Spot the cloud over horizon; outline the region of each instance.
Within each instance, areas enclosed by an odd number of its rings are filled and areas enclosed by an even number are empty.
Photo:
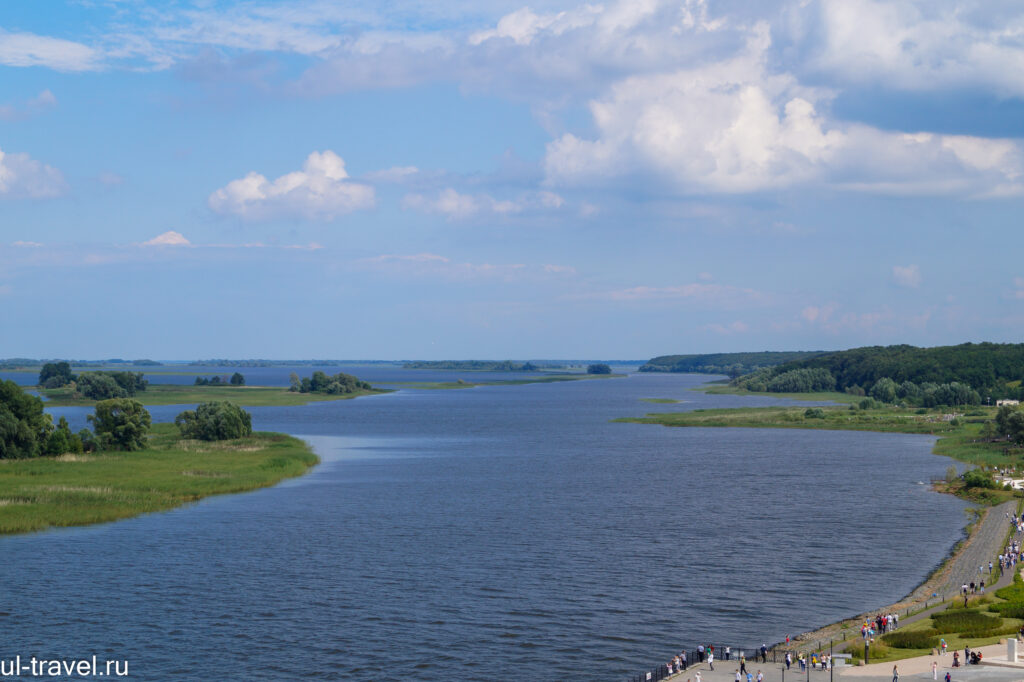
[[[234,215],[245,220],[266,220],[276,218],[303,218],[309,220],[327,221],[354,211],[372,208],[375,204],[375,191],[371,186],[350,181],[343,160],[330,149],[323,152],[313,152],[307,157],[302,170],[288,173],[270,181],[262,174],[252,171],[242,178],[233,181],[209,195],[208,206],[217,214]]]

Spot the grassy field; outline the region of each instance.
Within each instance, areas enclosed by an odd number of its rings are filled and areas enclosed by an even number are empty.
[[[106,522],[169,509],[213,495],[241,492],[272,485],[284,479],[301,475],[319,460],[301,440],[281,434],[259,433],[243,439],[213,443],[180,440],[177,428],[170,424],[156,424],[153,428],[149,450],[134,452],[114,452],[21,460],[0,460],[0,533],[6,534],[36,531],[57,526],[75,526]]]
[[[404,388],[422,390],[443,390],[472,388],[480,386],[504,386],[573,381],[596,379],[619,378],[627,376],[623,374],[606,374],[602,375],[588,374],[566,374],[564,375],[556,375],[538,376],[537,378],[506,380],[499,380],[472,382],[461,380],[454,382],[396,382],[388,384]]]
[[[682,402],[676,399],[664,398],[641,398],[640,400],[644,402],[659,404],[674,404]]]
[[[713,383],[706,385],[690,389],[690,390],[719,395],[758,396],[797,400],[822,402],[829,401],[839,403],[857,403],[863,398],[845,393],[835,392],[807,393],[777,393],[753,392],[724,384]]]
[[[310,402],[347,399],[390,392],[378,389],[338,395],[290,392],[287,388],[280,387],[236,386],[204,386],[161,384],[151,384],[146,391],[140,392],[134,398],[146,405],[194,404],[211,401],[229,401],[241,406],[285,406],[304,405]],[[43,389],[38,392],[46,398],[46,405],[55,407],[66,406],[91,406],[97,404],[95,400],[74,397],[71,391],[66,389]]]

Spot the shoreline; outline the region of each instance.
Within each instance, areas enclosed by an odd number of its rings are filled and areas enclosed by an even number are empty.
[[[962,576],[975,574],[974,567],[979,565],[977,556],[989,557],[983,561],[991,561],[1001,552],[1009,532],[1002,523],[1005,519],[1004,513],[1011,508],[1016,513],[1019,501],[1011,500],[1000,505],[984,509],[984,514],[975,522],[969,525],[969,533],[954,545],[947,557],[912,591],[896,602],[870,609],[866,611],[790,637],[789,646],[784,642],[775,643],[769,649],[776,650],[783,648],[797,650],[816,651],[840,634],[860,635],[857,629],[864,620],[877,614],[890,612],[907,614],[922,611],[948,601],[959,594],[958,585],[962,583]],[[840,641],[851,639],[845,636]]]

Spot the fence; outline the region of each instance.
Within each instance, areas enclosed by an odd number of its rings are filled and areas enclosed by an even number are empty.
[[[748,670],[758,663],[784,663],[785,652],[773,649],[769,649],[763,658],[759,647],[738,647],[730,646],[730,658],[725,657],[725,645],[714,644],[715,663],[738,666],[741,654],[745,655]],[[628,682],[657,682],[670,677],[667,664],[662,664],[649,671],[629,678]],[[687,669],[701,663],[698,650],[686,650]],[[707,662],[707,651],[704,657],[704,662]],[[680,670],[674,670],[672,674],[676,674]]]

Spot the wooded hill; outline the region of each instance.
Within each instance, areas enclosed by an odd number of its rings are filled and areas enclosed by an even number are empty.
[[[966,343],[960,345],[923,348],[906,345],[864,347],[822,354],[809,358],[789,362],[737,378],[733,384],[753,390],[793,390],[782,386],[792,383],[785,378],[822,377],[826,371],[835,382],[833,388],[824,389],[818,381],[812,390],[833,390],[857,393],[869,390],[882,379],[889,379],[898,384],[911,383],[919,386],[965,384],[985,398],[1021,398],[1020,380],[1024,377],[1024,344]]]
[[[724,374],[734,377],[749,373],[761,368],[772,367],[785,363],[803,360],[824,354],[827,351],[803,351],[726,353],[657,356],[638,368],[642,372],[704,373],[711,374]]]

